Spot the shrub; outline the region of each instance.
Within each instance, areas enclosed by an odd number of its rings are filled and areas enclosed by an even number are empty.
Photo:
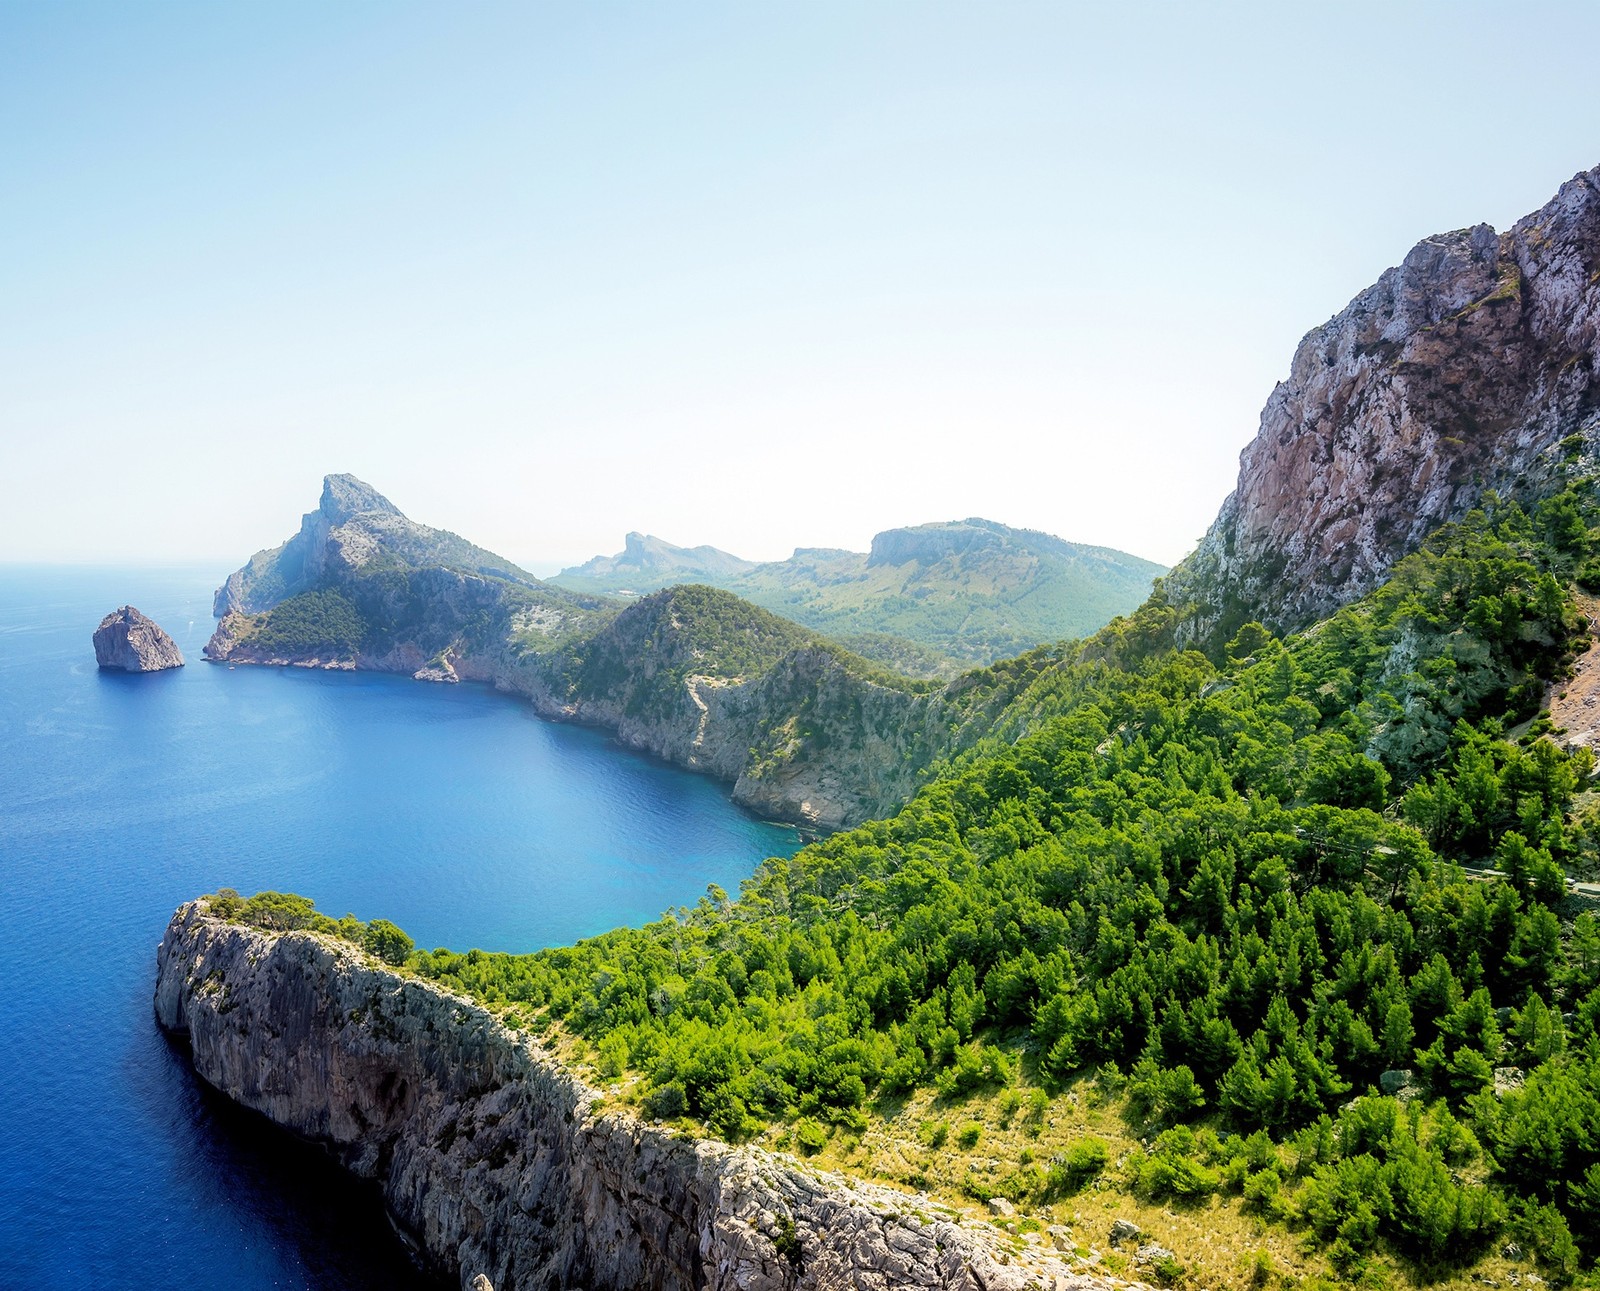
[[[1109,1151],[1106,1144],[1098,1138],[1088,1137],[1077,1141],[1054,1159],[1047,1173],[1046,1194],[1051,1197],[1072,1194],[1080,1191],[1104,1170],[1109,1158]]]
[[[802,1118],[796,1122],[794,1131],[796,1144],[805,1155],[815,1154],[825,1146],[827,1139],[827,1132],[821,1124],[810,1118]]]
[[[674,1081],[655,1087],[643,1100],[642,1109],[647,1117],[667,1121],[675,1120],[687,1114],[688,1102],[683,1082]]]
[[[245,901],[235,889],[224,887],[206,898],[211,914],[224,919],[233,919],[239,916]]]
[[[399,966],[405,963],[413,948],[413,940],[393,923],[384,919],[375,919],[367,924],[362,943],[365,949],[390,965]]]
[[[1136,1194],[1150,1200],[1194,1201],[1219,1191],[1222,1183],[1221,1175],[1194,1158],[1197,1138],[1187,1127],[1179,1127],[1162,1134],[1146,1157],[1134,1163],[1132,1170],[1133,1187]]]
[[[312,901],[302,896],[272,891],[263,891],[245,901],[239,911],[239,917],[244,921],[269,930],[278,932],[304,929],[311,926],[315,913]]]
[[[1043,1089],[1035,1088],[1028,1093],[1028,1108],[1024,1120],[1025,1127],[1030,1134],[1037,1136],[1043,1131],[1050,1099]]]

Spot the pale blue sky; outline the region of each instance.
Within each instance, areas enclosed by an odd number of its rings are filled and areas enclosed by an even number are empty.
[[[225,566],[288,534],[329,470],[361,474],[412,514],[530,563],[567,563],[617,549],[627,528],[771,559],[800,544],[863,547],[878,528],[975,514],[1175,561],[1211,519],[1296,343],[1426,234],[1484,220],[1503,228],[1600,158],[1600,6],[1581,4],[1108,5],[876,3],[704,4],[0,3],[0,560],[215,558]]]

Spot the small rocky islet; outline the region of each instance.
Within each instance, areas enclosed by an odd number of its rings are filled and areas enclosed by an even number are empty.
[[[184,666],[185,660],[171,636],[152,620],[131,605],[124,605],[105,616],[92,636],[98,667],[103,670],[140,673],[161,671]]]

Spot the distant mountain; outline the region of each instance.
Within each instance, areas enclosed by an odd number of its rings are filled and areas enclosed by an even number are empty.
[[[984,664],[1022,652],[1039,643],[1084,636],[1141,604],[1164,567],[1113,549],[1073,543],[1045,534],[975,518],[885,531],[875,537],[868,554],[828,548],[799,548],[789,560],[754,564],[709,547],[686,549],[652,538],[630,533],[624,552],[564,571],[551,581],[570,590],[636,595],[682,582],[709,582],[843,642],[861,653],[918,675],[950,675],[962,665]]]
[[[569,604],[576,598],[553,590],[516,565],[453,534],[411,521],[382,494],[351,474],[326,475],[318,508],[304,515],[298,532],[279,546],[256,553],[218,589],[213,607],[216,618],[232,612],[259,613],[342,572],[441,566],[491,577],[542,590]]]
[[[717,585],[720,579],[733,578],[757,568],[756,562],[747,561],[711,546],[679,547],[652,536],[631,532],[625,536],[624,551],[612,557],[598,556],[580,566],[563,570],[559,577],[561,584],[578,590],[640,594],[677,583],[702,582]]]

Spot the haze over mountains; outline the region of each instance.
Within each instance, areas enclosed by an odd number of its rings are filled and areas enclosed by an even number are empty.
[[[683,548],[648,535],[629,533],[622,552],[561,571],[551,582],[575,591],[638,596],[676,583],[701,582],[733,591],[751,602],[829,635],[861,653],[917,675],[952,675],[953,663],[982,664],[1020,653],[1040,643],[1086,635],[1141,603],[1165,568],[1113,549],[1064,541],[1050,535],[975,518],[890,530],[876,534],[868,554],[829,548],[800,548],[786,561],[755,563],[708,546]],[[907,650],[905,640],[925,649]]]

